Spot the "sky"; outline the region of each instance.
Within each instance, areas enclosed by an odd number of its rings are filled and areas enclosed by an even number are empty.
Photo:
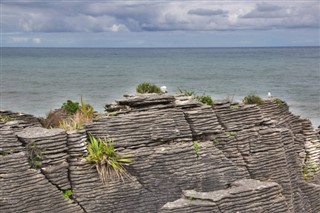
[[[177,1],[156,0],[150,1],[142,0],[132,1],[120,0],[116,1],[78,0],[1,0],[1,20],[1,47],[8,47],[138,47],[253,47],[294,46],[320,46],[320,0],[314,0],[280,0],[276,1],[272,0],[260,1],[255,0],[247,1],[229,1],[225,0],[215,1],[200,0],[194,1],[183,0]]]

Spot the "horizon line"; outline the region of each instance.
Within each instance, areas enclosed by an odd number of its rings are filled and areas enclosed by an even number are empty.
[[[205,47],[201,46],[197,47],[190,46],[178,47],[133,47],[120,47],[122,46],[116,47],[86,47],[76,46],[72,47],[58,46],[57,47],[53,46],[20,46],[22,47],[16,46],[3,46],[0,48],[67,48],[65,49],[69,48],[93,49],[196,49],[203,48],[201,49],[220,48],[291,48],[316,47],[320,48],[320,44],[317,46],[312,45],[308,46],[282,46],[217,46]]]

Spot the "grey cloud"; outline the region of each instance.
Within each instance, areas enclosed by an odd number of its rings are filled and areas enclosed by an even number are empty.
[[[172,1],[168,2],[124,1],[64,1],[59,0],[53,1],[48,0],[44,2],[27,1],[29,2],[9,2],[1,3],[3,7],[2,22],[2,28],[3,32],[106,32],[129,31],[133,32],[152,31],[204,31],[227,30],[251,30],[270,29],[277,28],[281,29],[290,28],[319,28],[319,9],[317,1],[304,2],[304,4],[292,2],[290,7],[286,2],[256,3],[251,11],[252,3],[238,3],[241,10],[247,12],[244,14],[233,5],[206,1],[198,2],[190,2]]]
[[[192,9],[188,11],[188,14],[202,16],[209,16],[224,15],[228,13],[228,11],[220,10],[222,9],[215,10],[205,9],[199,8],[197,9]]]
[[[262,2],[264,3],[258,3],[256,9],[257,11],[264,12],[274,11],[281,10],[282,8],[281,6],[267,3]]]

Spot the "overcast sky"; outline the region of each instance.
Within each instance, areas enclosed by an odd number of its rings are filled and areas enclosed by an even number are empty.
[[[228,47],[261,46],[320,46],[320,4],[320,0],[260,1],[228,1],[224,0],[216,1],[206,1],[202,0],[194,1],[183,0],[179,1],[146,1],[142,0],[132,1],[120,0],[116,1],[78,0],[43,0],[39,1],[27,0],[1,0],[1,38],[2,46],[21,47],[135,47]]]

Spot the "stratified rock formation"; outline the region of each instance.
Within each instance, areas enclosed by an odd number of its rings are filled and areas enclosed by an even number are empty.
[[[41,129],[39,122],[31,116],[22,117],[9,111],[0,111],[0,115],[12,116],[14,121],[0,122],[0,190],[0,212],[230,212],[301,212],[320,213],[320,148],[319,133],[313,130],[311,122],[291,114],[286,103],[273,99],[268,99],[261,105],[247,105],[218,100],[211,106],[204,105],[192,97],[149,94],[145,95],[129,96],[112,104],[106,105],[107,114],[101,116],[81,130],[67,131],[56,129]],[[123,181],[113,181],[103,186],[95,167],[84,159],[86,155],[87,133],[103,138],[112,138],[119,152],[133,154],[133,162],[126,168],[132,177]],[[63,197],[63,191],[71,189],[73,193],[69,199]]]

